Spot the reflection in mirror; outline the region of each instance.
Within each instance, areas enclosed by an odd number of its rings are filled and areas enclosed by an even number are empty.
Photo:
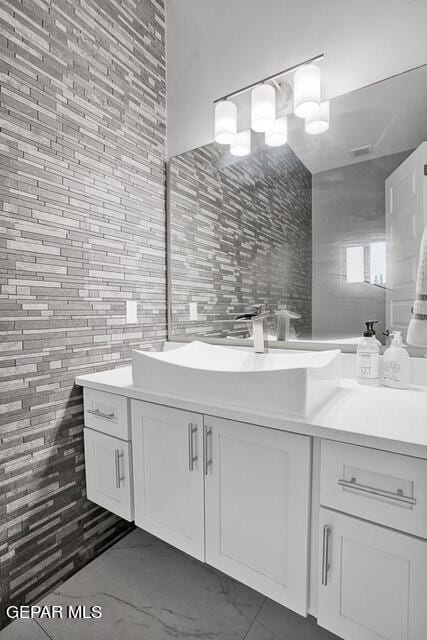
[[[330,130],[318,136],[306,133],[303,119],[288,115],[288,144],[274,148],[265,146],[262,134],[252,133],[252,153],[240,159],[216,142],[172,158],[168,166],[169,200],[169,305],[171,338],[196,335],[214,338],[250,338],[251,323],[234,320],[254,304],[264,304],[271,313],[268,323],[269,340],[298,339],[356,344],[367,320],[379,320],[377,337],[383,341],[385,329],[406,331],[415,297],[415,281],[421,235],[427,223],[426,183],[427,147],[427,65],[331,100]]]

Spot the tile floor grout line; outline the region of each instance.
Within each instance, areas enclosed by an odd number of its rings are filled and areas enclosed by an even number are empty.
[[[34,621],[36,624],[49,639],[50,640],[54,640],[54,639],[40,624],[38,620],[34,619]]]
[[[267,598],[265,597],[256,614],[249,627],[247,631],[243,637],[242,640],[246,640],[258,617],[261,611],[267,600]]]

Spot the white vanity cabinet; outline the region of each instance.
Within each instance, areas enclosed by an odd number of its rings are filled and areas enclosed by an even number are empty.
[[[133,521],[133,481],[130,430],[129,399],[117,395],[89,389],[84,389],[84,413],[85,417],[84,438],[86,482],[86,491],[88,499],[121,517],[129,521]]]
[[[166,541],[252,587],[276,601],[304,615],[307,611],[309,496],[310,474],[310,441],[307,437],[242,423],[210,417],[139,401],[132,401],[132,432],[135,486],[135,523]]]
[[[285,423],[272,428],[203,413],[188,403],[189,410],[180,409],[108,391],[84,388],[86,478],[88,498],[201,561],[205,562],[301,615],[314,614],[319,624],[344,640],[427,640],[427,459],[356,444],[315,436],[281,430]],[[299,429],[297,423],[288,423],[289,428]]]
[[[321,442],[321,465],[319,535],[319,558],[318,623],[346,640],[425,640],[427,636],[427,518],[426,506],[427,461],[358,446],[326,441]]]

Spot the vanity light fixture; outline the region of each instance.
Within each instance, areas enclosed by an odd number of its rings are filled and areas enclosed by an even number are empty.
[[[320,70],[316,63],[325,58],[322,54],[255,82],[214,100],[215,110],[215,141],[221,144],[230,144],[230,154],[237,156],[244,156],[249,154],[251,149],[251,130],[237,131],[237,107],[229,98],[251,91],[251,127],[252,131],[265,133],[265,141],[268,146],[279,146],[285,144],[287,140],[287,117],[288,112],[287,103],[293,91],[294,95],[294,112],[296,116],[306,119],[306,131],[311,134],[325,132],[329,126],[329,102],[324,102],[320,110],[321,100],[321,75]],[[276,105],[276,99],[280,92],[282,86],[287,86],[289,90],[285,104],[281,106],[280,101]],[[292,80],[284,77],[294,72],[292,89]],[[313,118],[317,113],[319,118]]]
[[[276,116],[276,90],[272,85],[263,83],[256,86],[252,89],[251,96],[251,128],[257,132],[266,132],[273,126]]]
[[[309,118],[319,111],[321,99],[321,75],[319,67],[313,64],[309,64],[302,67],[295,72],[294,81],[294,112],[296,116],[303,118]]]
[[[283,145],[287,142],[287,117],[285,116],[274,120],[273,125],[265,134],[265,142],[267,146],[275,147]]]
[[[329,101],[324,101],[326,102],[321,103],[318,112],[310,116],[305,119],[305,129],[307,133],[315,135],[316,134],[320,134],[325,132],[329,129],[330,109],[329,105]]]
[[[215,141],[221,144],[230,144],[233,140],[237,132],[237,108],[235,104],[229,100],[222,100],[215,105]]]
[[[233,139],[230,145],[230,153],[235,156],[245,156],[249,154],[251,150],[251,130],[247,129],[236,134]]]

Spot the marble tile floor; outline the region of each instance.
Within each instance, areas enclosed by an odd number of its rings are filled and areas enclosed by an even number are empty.
[[[333,635],[317,626],[313,617],[304,618],[273,602],[251,589],[160,541],[143,531],[135,529],[37,604],[44,605],[101,605],[103,617],[96,619],[17,620],[0,632],[0,640],[228,640],[340,640]]]

